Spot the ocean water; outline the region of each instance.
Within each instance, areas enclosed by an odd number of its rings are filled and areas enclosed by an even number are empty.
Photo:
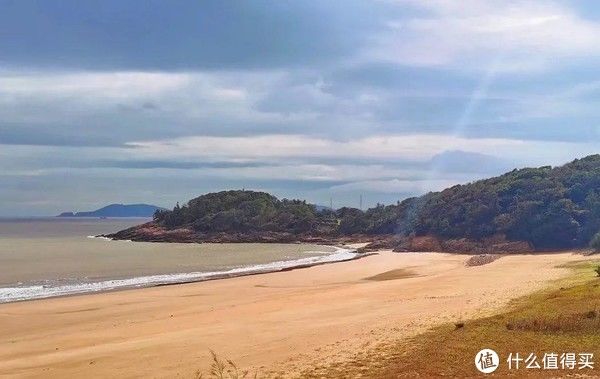
[[[300,266],[352,259],[355,255],[353,251],[327,246],[299,244],[191,244],[114,241],[92,236],[112,232],[147,221],[146,219],[48,219],[0,219],[0,303],[82,293],[148,286],[170,283],[196,281],[280,270]]]

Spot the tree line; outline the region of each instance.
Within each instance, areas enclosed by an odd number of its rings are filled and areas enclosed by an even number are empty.
[[[444,239],[465,238],[475,240],[501,235],[509,240],[530,242],[536,249],[581,247],[590,244],[595,235],[600,242],[600,182],[600,155],[592,155],[559,167],[526,168],[512,171],[500,176],[463,185],[457,185],[439,192],[432,192],[419,197],[410,198],[392,205],[378,205],[365,211],[354,208],[327,209],[319,210],[313,205],[301,200],[278,199],[268,193],[242,190],[217,192],[200,196],[170,211],[158,210],[154,216],[156,222],[168,228],[190,227],[199,232],[247,232],[270,231],[320,235],[384,235],[416,236],[431,235]]]

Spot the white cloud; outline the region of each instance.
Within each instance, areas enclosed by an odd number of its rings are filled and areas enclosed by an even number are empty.
[[[90,130],[90,137],[98,135],[113,135],[119,141],[121,135],[133,134],[131,130],[145,131],[144,135],[152,135],[151,130],[160,130],[160,134],[168,134],[169,129],[207,126],[199,123],[208,119],[221,120],[225,123],[242,122],[268,122],[277,115],[258,112],[252,108],[254,99],[278,73],[258,73],[150,72],[50,72],[0,71],[0,121],[6,123],[23,123],[29,126],[40,125],[46,134],[56,126],[58,130],[67,128],[73,133]],[[111,130],[106,134],[103,130]]]
[[[246,137],[204,137],[200,136],[159,141],[130,142],[129,157],[137,159],[151,159],[155,158],[179,160],[217,160],[242,162],[269,161],[276,163],[271,167],[250,167],[202,170],[214,176],[236,178],[322,180],[339,180],[357,182],[385,180],[387,184],[381,186],[381,191],[388,192],[398,185],[409,185],[404,183],[388,182],[391,178],[408,182],[420,177],[432,181],[441,180],[441,184],[453,184],[468,181],[471,177],[457,176],[457,173],[436,172],[411,168],[404,170],[388,166],[384,163],[371,165],[354,165],[346,163],[336,163],[310,164],[302,163],[303,159],[346,162],[350,160],[360,161],[379,160],[403,160],[409,162],[426,162],[435,156],[444,152],[456,150],[496,157],[512,164],[516,167],[564,164],[574,158],[598,153],[597,143],[592,142],[580,143],[568,142],[534,141],[485,138],[467,138],[445,135],[390,135],[369,137],[346,141],[341,141],[297,135],[273,135]],[[414,188],[420,188],[420,193],[443,187],[429,187],[426,183],[417,181]]]
[[[77,96],[100,98],[125,99],[139,97],[147,97],[179,89],[190,84],[192,78],[189,74],[175,73],[129,72],[89,72],[67,73],[39,73],[35,72],[23,73],[4,72],[0,77],[0,93],[8,95],[67,97],[71,98]]]
[[[219,160],[245,162],[254,161],[274,160],[283,166],[298,159],[304,158],[329,160],[333,159],[350,160],[403,160],[417,162],[426,162],[436,155],[448,151],[458,150],[463,152],[478,153],[499,158],[514,163],[515,167],[564,164],[576,157],[599,153],[597,143],[592,141],[583,143],[575,142],[545,141],[492,138],[465,138],[457,136],[429,134],[415,134],[411,135],[383,135],[343,141],[298,135],[269,135],[245,137],[219,137],[199,136],[166,140],[132,142],[127,144],[130,158],[143,159],[151,159],[157,157],[164,159],[205,160]],[[354,180],[385,178],[406,174],[384,169],[385,165],[373,171],[376,175],[370,176],[359,170],[353,175],[352,168],[341,175],[337,164],[332,166],[326,165],[306,165],[299,171],[289,169],[304,179],[312,178]],[[267,168],[257,169],[244,169],[244,175],[254,175],[261,173],[257,177],[268,178],[269,174],[279,177],[277,173],[279,168]],[[298,163],[292,163],[291,166],[298,166]],[[444,173],[435,173],[438,177]]]
[[[358,191],[372,192],[391,193],[414,193],[421,194],[432,191],[436,191],[467,181],[463,178],[457,178],[452,180],[444,179],[416,180],[391,179],[389,180],[368,180],[333,186],[331,188],[332,191],[347,191],[351,192]]]
[[[444,151],[451,150],[485,153],[525,148],[526,142],[517,140],[486,138],[470,139],[446,135],[415,134],[415,135],[397,135],[375,136],[346,141],[341,141],[298,135],[268,135],[245,137],[225,137],[199,136],[164,140],[129,142],[128,146],[135,148],[136,154],[146,157],[160,156],[183,157],[214,157],[236,159],[252,159],[282,157],[320,157],[369,158],[388,158],[418,160],[426,160]]]
[[[426,12],[428,16],[400,19],[388,24],[388,33],[381,34],[378,47],[370,52],[383,59],[405,64],[421,66],[450,66],[462,68],[487,68],[493,64],[498,71],[532,70],[566,63],[571,59],[594,56],[600,56],[600,24],[582,17],[564,5],[549,1],[523,1],[471,0],[464,1],[442,0],[421,1],[413,0],[399,0],[399,6],[411,5]]]
[[[320,181],[347,181],[366,180],[390,177],[413,177],[415,174],[414,170],[402,169],[387,167],[385,165],[377,164],[354,165],[350,164],[313,164],[288,162],[284,161],[279,164],[269,165],[270,166],[231,168],[209,169],[202,170],[203,175],[227,178],[257,179],[268,180],[297,180]]]

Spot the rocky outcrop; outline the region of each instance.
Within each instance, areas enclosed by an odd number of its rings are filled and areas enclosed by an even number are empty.
[[[262,231],[205,233],[197,232],[190,228],[184,228],[168,229],[154,222],[148,223],[136,226],[111,234],[101,235],[105,237],[117,240],[127,240],[143,242],[199,243],[309,243],[335,245],[351,243],[371,242],[374,238],[363,235],[337,236],[312,235],[308,234],[296,234],[285,232]]]
[[[504,236],[496,236],[481,241],[477,241],[464,238],[460,239],[449,239],[445,240],[432,236],[419,236],[415,237],[410,237],[400,238],[393,242],[390,247],[397,252],[441,252],[460,253],[483,254],[518,253],[533,252],[534,248],[529,243],[522,241],[507,241]]]
[[[116,240],[127,240],[149,242],[191,243],[307,243],[337,245],[369,242],[361,251],[392,250],[396,252],[442,252],[482,254],[519,253],[534,251],[531,245],[526,242],[518,241],[508,241],[502,236],[497,236],[481,241],[476,241],[465,239],[442,240],[433,236],[402,237],[395,235],[385,235],[371,236],[360,234],[341,236],[298,234],[268,231],[259,231],[227,233],[201,233],[189,228],[168,229],[154,222],[150,222],[123,230],[113,234],[101,235]]]

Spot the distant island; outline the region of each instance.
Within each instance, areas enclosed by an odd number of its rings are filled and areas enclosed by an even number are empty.
[[[600,234],[600,154],[573,161],[563,166],[516,169],[500,176],[463,185],[457,185],[447,189],[404,200],[393,205],[379,205],[365,211],[353,208],[329,209],[313,205],[301,200],[279,199],[267,193],[241,190],[210,193],[191,200],[183,206],[177,204],[174,209],[156,211],[152,222],[130,228],[107,236],[114,239],[165,242],[303,242],[330,243],[371,241],[371,249],[389,248],[398,251],[436,251],[490,253],[540,251],[587,247],[592,239]]]
[[[94,211],[76,212],[64,212],[56,217],[141,217],[152,217],[157,211],[166,210],[163,208],[146,204],[111,204]]]

